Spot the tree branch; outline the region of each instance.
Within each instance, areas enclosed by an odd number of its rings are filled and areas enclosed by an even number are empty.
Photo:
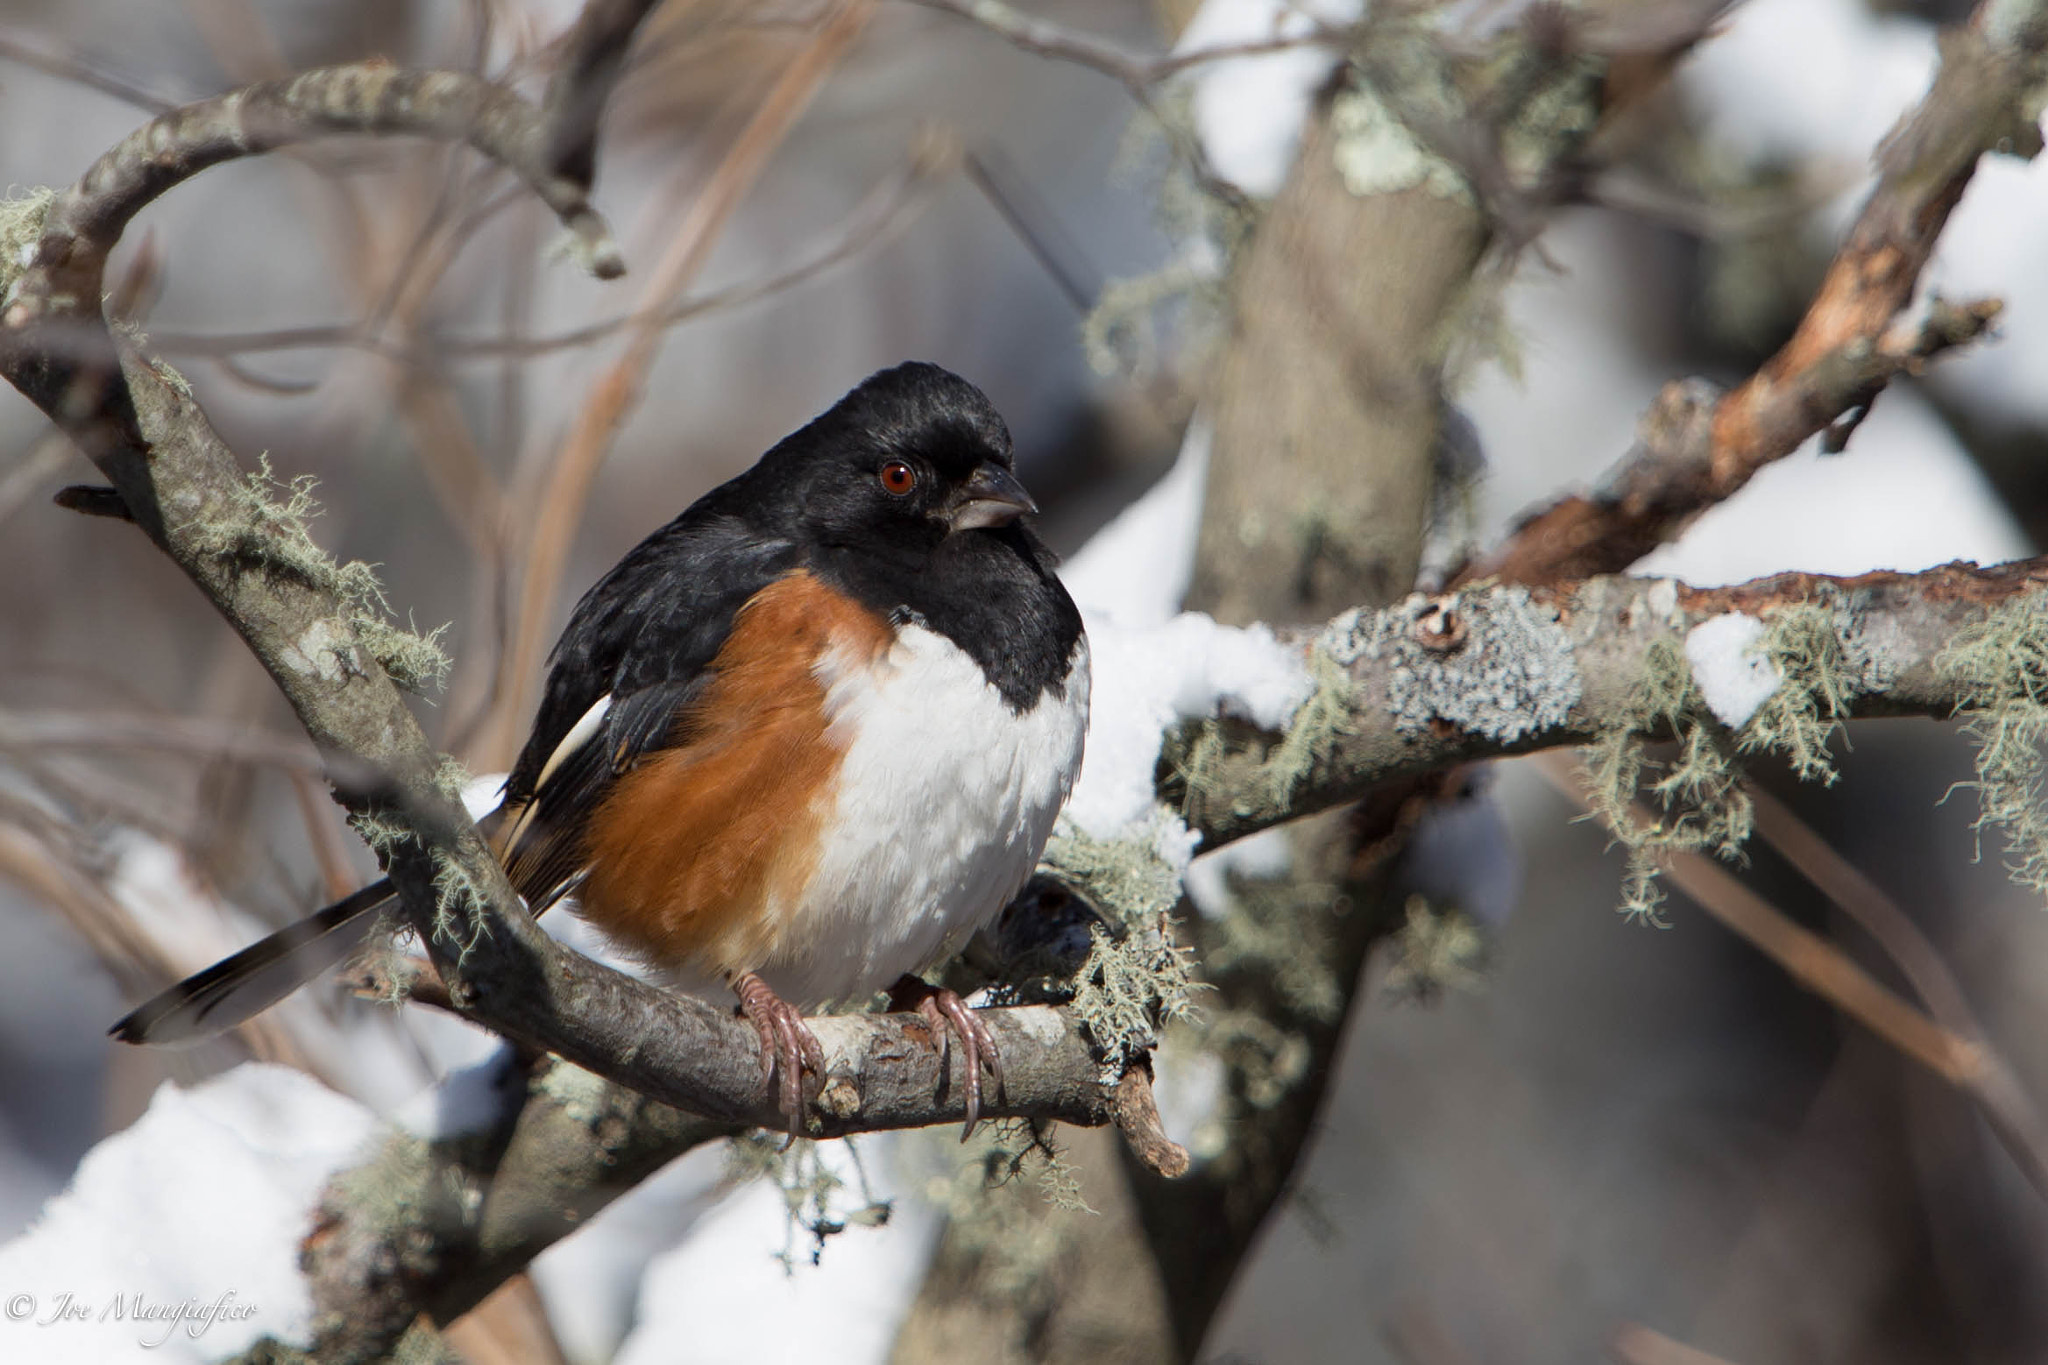
[[[1350,32],[1315,20],[1303,10],[1294,13],[1312,25],[1306,33],[1162,54],[1139,53],[1107,39],[1067,28],[996,0],[907,0],[916,6],[958,16],[982,27],[1023,51],[1083,66],[1112,77],[1137,94],[1185,70],[1216,61],[1288,51],[1307,46],[1341,48],[1350,41]]]
[[[163,114],[112,148],[50,206],[34,261],[11,284],[4,322],[17,330],[85,299],[95,302],[107,254],[140,208],[197,173],[222,162],[276,150],[330,134],[409,135],[463,141],[516,174],[552,209],[576,238],[587,267],[601,279],[621,275],[625,265],[604,221],[587,200],[587,185],[558,172],[543,159],[549,147],[544,127],[530,104],[503,88],[463,72],[405,70],[376,62],[313,70],[288,79],[252,85]]]
[[[565,40],[565,53],[550,80],[543,102],[543,117],[547,133],[542,162],[555,173],[589,189],[594,183],[599,125],[611,95],[625,69],[627,52],[643,21],[660,0],[589,0]]]
[[[1387,611],[1345,613],[1316,636],[1315,652],[1333,668],[1288,734],[1273,733],[1228,718],[1187,724],[1169,737],[1161,756],[1161,798],[1181,808],[1206,849],[1357,798],[1375,783],[1483,759],[1587,742],[1642,721],[1640,694],[1655,651],[1681,650],[1692,626],[1731,611],[1769,619],[1783,609],[1817,604],[1829,610],[1840,658],[1851,661],[1842,716],[1948,716],[1968,700],[1965,682],[1945,672],[1938,658],[1956,634],[2020,595],[2048,588],[2048,557],[1989,568],[1957,563],[1917,574],[1873,573],[1850,579],[1790,573],[1724,589],[1691,589],[1670,581],[1610,576],[1538,591],[1510,585],[1478,585],[1431,599],[1418,595]]]
[[[2048,42],[2048,5],[2041,0],[1983,0],[1968,26],[1943,33],[1940,68],[1926,97],[1875,153],[1880,178],[1790,341],[1750,379],[1725,396],[1696,380],[1669,385],[1643,421],[1635,448],[1594,495],[1568,497],[1524,520],[1501,550],[1465,575],[1534,584],[1620,571],[1678,532],[1699,512],[1731,496],[1762,468],[1826,429],[1838,450],[1863,409],[1899,373],[1915,373],[1933,355],[1979,338],[1998,314],[1995,300],[1953,306],[1936,299],[1918,326],[1893,327],[1893,320],[1909,302],[1943,228],[1984,154],[1996,151],[2031,158],[2043,144],[2027,100],[2043,78]]]

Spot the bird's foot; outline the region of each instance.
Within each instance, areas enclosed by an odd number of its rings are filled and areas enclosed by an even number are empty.
[[[961,1142],[971,1137],[978,1123],[982,1091],[982,1074],[985,1067],[993,1086],[1001,1087],[1002,1079],[1000,1055],[991,1030],[954,990],[932,986],[916,976],[904,975],[889,991],[889,1005],[892,1012],[916,1011],[925,1022],[934,1050],[939,1051],[942,1032],[950,1031],[961,1040],[965,1077],[965,1122]]]
[[[804,1101],[803,1074],[806,1069],[822,1080],[826,1069],[822,1046],[804,1021],[799,1010],[782,999],[760,976],[749,971],[734,978],[731,984],[738,997],[740,1011],[755,1027],[761,1040],[763,1085],[767,1085],[780,1069],[780,1106],[787,1118],[791,1141],[802,1134]]]

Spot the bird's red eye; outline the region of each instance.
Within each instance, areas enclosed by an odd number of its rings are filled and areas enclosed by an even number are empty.
[[[917,475],[910,465],[901,461],[891,461],[882,466],[879,477],[882,487],[890,494],[899,496],[908,495],[917,485]]]

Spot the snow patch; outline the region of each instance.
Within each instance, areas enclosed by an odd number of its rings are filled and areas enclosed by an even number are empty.
[[[50,1201],[30,1231],[0,1249],[0,1282],[10,1295],[0,1325],[0,1358],[63,1365],[138,1360],[184,1365],[240,1354],[266,1334],[294,1343],[309,1342],[312,1306],[297,1260],[318,1194],[330,1176],[362,1155],[377,1125],[367,1109],[288,1067],[250,1062],[189,1091],[166,1082],[140,1120],[87,1153],[67,1190]],[[183,1310],[183,1318],[137,1317],[138,1304],[149,1314]],[[60,1318],[66,1299],[85,1316]]]
[[[942,1221],[932,1205],[911,1197],[896,1168],[906,1135],[878,1134],[860,1140],[859,1163],[843,1141],[818,1144],[817,1159],[845,1186],[842,1203],[858,1204],[863,1186],[892,1207],[886,1225],[851,1228],[830,1238],[813,1266],[804,1259],[811,1237],[797,1229],[795,1246],[787,1245],[789,1207],[782,1190],[770,1181],[754,1180],[700,1218],[689,1240],[650,1264],[641,1283],[638,1321],[616,1357],[618,1365],[685,1365],[745,1359],[757,1365],[808,1365],[822,1358],[843,1361],[883,1361],[921,1285]],[[793,1266],[778,1259],[786,1250],[796,1253]]]
[[[1153,627],[1128,630],[1101,616],[1087,620],[1095,677],[1083,768],[1065,813],[1085,834],[1109,840],[1150,819],[1154,806],[1154,774],[1162,734],[1177,721],[1230,714],[1270,730],[1283,730],[1313,689],[1303,646],[1282,642],[1266,627],[1226,628],[1202,613],[1186,613]]]
[[[1112,621],[1130,626],[1153,625],[1170,619],[1178,610],[1192,577],[1198,527],[1213,433],[1206,420],[1198,416],[1189,426],[1174,465],[1155,485],[1115,516],[1059,568],[1062,582],[1094,627],[1098,621]]]
[[[1185,78],[1191,86],[1195,128],[1214,172],[1253,195],[1268,198],[1278,193],[1292,165],[1314,96],[1339,59],[1329,47],[1308,46],[1271,53],[1223,60],[1193,68]],[[1354,0],[1207,0],[1185,27],[1174,51],[1184,53],[1310,35],[1317,20],[1338,25],[1357,20],[1364,6]]]
[[[1754,617],[1740,612],[1720,615],[1696,625],[1686,636],[1684,650],[1696,684],[1715,717],[1732,730],[1740,730],[1785,680],[1776,665],[1756,647],[1766,632],[1765,623]]]
[[[450,1072],[436,1085],[416,1096],[393,1112],[392,1121],[415,1135],[430,1141],[489,1131],[503,1117],[519,1092],[514,1087],[513,1050],[502,1043],[477,1063]]]

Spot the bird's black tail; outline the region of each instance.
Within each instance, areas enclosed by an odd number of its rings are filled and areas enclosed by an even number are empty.
[[[265,1010],[355,952],[376,925],[375,911],[395,895],[389,879],[381,879],[165,990],[114,1024],[109,1034],[127,1043],[187,1047],[228,1031]]]

